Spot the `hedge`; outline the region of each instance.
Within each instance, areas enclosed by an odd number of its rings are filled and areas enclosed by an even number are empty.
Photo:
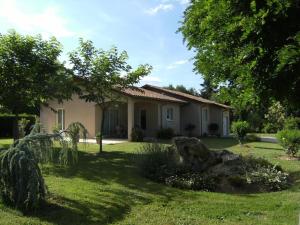
[[[13,137],[13,131],[14,115],[10,114],[0,114],[0,137],[11,138]],[[26,133],[29,133],[30,129],[35,122],[35,115],[21,114],[19,115],[19,119],[25,118],[29,120],[30,122],[26,129]]]

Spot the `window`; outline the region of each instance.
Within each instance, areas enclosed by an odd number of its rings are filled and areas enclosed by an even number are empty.
[[[166,119],[172,121],[173,119],[173,108],[167,108],[167,112]]]
[[[57,126],[59,130],[64,130],[65,128],[65,113],[64,109],[58,109],[57,112]]]

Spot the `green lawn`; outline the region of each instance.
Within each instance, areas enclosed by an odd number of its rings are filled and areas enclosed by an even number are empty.
[[[132,160],[132,153],[136,151],[141,144],[137,143],[127,143],[105,146],[105,152],[101,158],[93,154],[97,152],[98,145],[87,145],[85,149],[81,144],[80,161],[78,166],[68,169],[57,166],[44,166],[43,171],[50,193],[49,206],[35,216],[24,216],[16,210],[7,208],[0,203],[0,224],[86,224],[149,225],[194,225],[199,224],[210,225],[215,224],[238,225],[243,224],[268,225],[297,225],[300,207],[300,161],[285,161],[278,158],[285,154],[279,145],[271,143],[252,142],[242,149],[233,139],[222,139],[208,138],[203,140],[212,149],[228,149],[240,154],[252,154],[256,156],[265,157],[274,163],[278,163],[292,174],[297,181],[295,185],[288,190],[274,193],[246,194],[232,194],[186,191],[173,188],[152,182],[139,176]],[[8,145],[12,140],[0,140],[0,144]]]

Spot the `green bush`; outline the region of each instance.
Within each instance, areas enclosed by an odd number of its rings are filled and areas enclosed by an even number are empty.
[[[300,117],[289,117],[285,120],[284,127],[285,130],[289,130],[300,129]]]
[[[244,121],[235,121],[237,122],[233,122],[231,127],[232,129],[232,131],[237,138],[240,144],[242,144],[242,142],[245,138],[247,134],[249,127],[249,126],[248,122]]]
[[[21,118],[18,122],[19,137],[22,138],[26,135],[26,129],[27,129],[30,122],[30,120],[25,118]]]
[[[131,138],[133,142],[142,142],[144,138],[144,134],[143,130],[142,130],[138,128],[134,128],[132,129]]]
[[[275,133],[282,129],[284,124],[285,118],[285,111],[284,107],[279,103],[281,102],[275,102],[268,108],[268,112],[265,115],[265,119],[266,121],[264,125],[263,131],[266,133]]]
[[[246,173],[246,179],[248,184],[252,184],[254,185],[263,191],[278,191],[286,189],[289,185],[289,178],[288,174],[279,170],[274,166],[266,166],[268,167],[262,166],[260,166],[253,170]]]
[[[146,177],[157,181],[162,182],[166,179],[165,178],[173,174],[171,171],[175,168],[174,164],[173,163],[173,149],[169,148],[164,145],[156,143],[145,143],[141,148],[136,155],[137,167],[138,167],[141,174]]]
[[[171,128],[164,128],[160,129],[157,133],[157,138],[162,139],[169,139],[173,138],[175,134],[173,129]]]
[[[279,142],[286,151],[287,154],[293,156],[295,156],[299,150],[300,146],[300,130],[283,130],[279,132],[278,132],[276,136]]]

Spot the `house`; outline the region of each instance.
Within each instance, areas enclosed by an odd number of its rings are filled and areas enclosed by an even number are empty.
[[[133,128],[137,128],[142,129],[146,137],[155,137],[158,130],[164,128],[172,128],[176,134],[187,135],[188,131],[186,127],[193,126],[192,135],[199,136],[209,134],[212,132],[217,135],[224,136],[229,136],[229,126],[230,122],[229,115],[230,107],[225,105],[196,96],[151,85],[144,85],[143,87],[137,88],[138,87],[130,88],[120,91],[120,97],[118,102],[110,106],[109,110],[105,110],[104,130],[103,137],[124,137],[130,140]],[[51,133],[55,126],[59,126],[59,129],[64,129],[72,122],[80,122],[88,129],[88,138],[94,138],[96,134],[100,131],[101,123],[101,115],[102,111],[100,107],[94,103],[90,102],[86,102],[73,94],[72,100],[66,101],[61,104],[56,101],[48,101],[49,107],[42,106],[40,112],[40,119],[46,131]],[[212,123],[215,128],[213,132],[210,128]]]

